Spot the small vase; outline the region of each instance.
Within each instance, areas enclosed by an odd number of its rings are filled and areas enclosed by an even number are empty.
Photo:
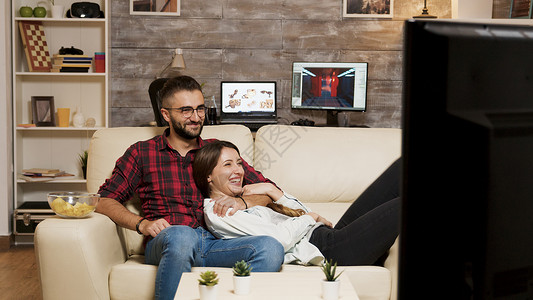
[[[322,280],[322,298],[325,300],[336,300],[339,298],[340,282],[339,280],[333,281]]]
[[[79,128],[84,127],[85,125],[85,119],[83,115],[79,109],[78,107],[76,110],[76,112],[73,116],[73,126]]]
[[[212,286],[200,285],[199,286],[200,300],[216,300],[217,298],[217,285]]]
[[[53,18],[63,18],[64,6],[60,5],[53,5],[51,9],[52,17]]]
[[[245,295],[250,293],[251,287],[251,276],[233,276],[234,289],[234,293],[238,295]]]

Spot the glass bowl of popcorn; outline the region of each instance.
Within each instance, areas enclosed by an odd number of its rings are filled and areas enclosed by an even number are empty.
[[[91,214],[96,208],[96,206],[100,198],[99,194],[79,192],[50,192],[47,197],[49,205],[58,216],[66,218],[84,218]]]

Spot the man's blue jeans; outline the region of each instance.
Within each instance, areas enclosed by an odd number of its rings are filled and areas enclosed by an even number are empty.
[[[158,265],[155,287],[155,299],[173,299],[183,272],[191,271],[191,267],[232,267],[238,261],[243,260],[250,263],[255,272],[278,272],[284,259],[284,250],[281,244],[272,237],[264,236],[251,236],[225,240],[216,238],[208,231],[202,227],[194,228],[179,225],[169,227],[165,229],[147,243],[145,253],[145,260],[146,264]]]

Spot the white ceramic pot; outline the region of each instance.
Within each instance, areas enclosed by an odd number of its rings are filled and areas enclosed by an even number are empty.
[[[245,295],[250,293],[251,287],[251,276],[233,276],[234,289],[234,293],[238,295]]]
[[[212,286],[200,285],[199,286],[200,300],[216,300],[217,298],[217,285]]]
[[[53,19],[54,18],[63,18],[64,8],[64,6],[60,5],[53,5],[51,10]]]
[[[325,300],[336,300],[339,298],[340,282],[339,280],[333,281],[322,280],[322,298]]]
[[[79,128],[84,127],[85,125],[85,119],[79,108],[77,108],[76,112],[73,116],[73,126]]]

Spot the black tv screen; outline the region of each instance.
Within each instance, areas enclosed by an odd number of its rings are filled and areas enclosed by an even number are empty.
[[[404,80],[403,95],[403,119],[402,227],[400,237],[400,253],[398,299],[533,299],[533,133],[533,28],[528,26],[508,25],[491,23],[466,23],[447,21],[409,20],[405,24]]]

